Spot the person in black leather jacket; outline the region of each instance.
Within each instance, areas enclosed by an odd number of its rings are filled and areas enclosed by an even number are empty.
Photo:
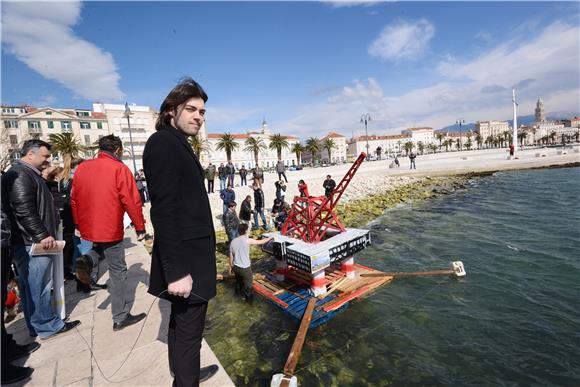
[[[2,183],[7,193],[9,204],[7,214],[12,224],[12,252],[19,274],[19,285],[21,292],[21,304],[30,335],[45,338],[70,330],[81,323],[77,320],[65,323],[54,311],[51,304],[52,275],[50,275],[54,256],[48,255],[31,255],[32,243],[39,244],[45,249],[51,249],[57,247],[55,238],[59,221],[59,216],[50,191],[41,175],[41,171],[49,166],[51,145],[41,140],[33,139],[25,142],[21,151],[22,156],[2,177]]]

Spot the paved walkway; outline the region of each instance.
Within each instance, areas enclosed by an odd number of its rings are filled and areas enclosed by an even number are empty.
[[[133,314],[148,312],[148,318],[142,322],[118,332],[112,331],[111,304],[108,291],[103,290],[86,294],[76,292],[76,285],[73,280],[66,283],[66,310],[72,320],[78,319],[82,323],[75,329],[49,340],[38,340],[42,347],[27,358],[21,359],[13,364],[30,366],[35,369],[31,379],[21,384],[14,384],[10,386],[104,386],[108,385],[123,386],[170,386],[173,380],[168,367],[166,339],[170,308],[169,303],[155,298],[147,293],[147,286],[149,278],[150,257],[141,243],[136,241],[136,234],[131,230],[127,230],[125,242],[128,271],[128,293],[134,296],[131,310]],[[201,386],[235,386],[204,339],[201,355],[201,365],[218,364],[220,368],[219,372]],[[17,319],[8,325],[8,330],[20,344],[31,341],[21,313]],[[106,271],[99,282],[103,282],[109,279]]]

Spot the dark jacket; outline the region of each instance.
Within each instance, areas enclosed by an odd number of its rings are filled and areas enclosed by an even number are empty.
[[[234,175],[236,170],[234,165],[230,163],[228,163],[225,167],[225,171],[226,175]]]
[[[254,199],[255,207],[256,209],[260,209],[264,208],[264,194],[262,189],[260,188],[256,188],[254,191]]]
[[[224,227],[228,236],[233,230],[237,230],[238,227],[240,223],[237,214],[229,209],[228,210],[224,215]]]
[[[12,222],[12,241],[15,245],[17,239],[23,238],[25,244],[37,243],[50,236],[55,237],[59,221],[59,216],[54,204],[52,195],[43,178],[21,161],[17,161],[2,177],[2,184],[9,199],[9,207],[6,214]]]
[[[276,198],[281,199],[285,196],[284,192],[286,191],[286,185],[280,184],[280,182],[276,180],[275,185],[276,189],[275,194],[276,192]]]
[[[216,172],[216,168],[214,164],[210,165],[205,169],[205,176],[207,180],[212,181],[215,179]]]
[[[226,170],[224,166],[220,166],[219,168],[218,166],[218,178],[222,179],[226,177]]]
[[[225,188],[227,189],[223,189],[220,193],[220,197],[225,205],[228,206],[230,203],[235,201],[235,192],[232,188],[232,190]]]
[[[242,201],[239,214],[239,218],[242,220],[246,221],[250,221],[252,213],[251,203],[245,200],[243,201]]]
[[[216,293],[216,280],[215,235],[208,196],[204,187],[204,171],[187,140],[186,136],[171,126],[160,129],[148,138],[143,155],[144,169],[151,201],[151,219],[155,235],[152,257],[149,292],[156,296],[168,288],[168,284],[190,274],[193,280],[192,294],[188,301],[194,303],[214,297]],[[184,302],[183,298],[171,296],[166,292],[161,296],[175,302]]]
[[[263,172],[263,171],[260,167],[256,166],[256,167],[252,169],[253,177],[254,178],[258,178],[262,179],[264,175]]]
[[[276,172],[281,173],[285,172],[285,166],[283,161],[278,161],[276,165]]]
[[[323,187],[325,190],[325,195],[328,196],[332,193],[336,186],[336,182],[332,179],[326,179],[328,180],[324,180]]]
[[[239,173],[242,178],[246,177],[248,172],[246,168],[244,167],[242,167],[239,171]]]

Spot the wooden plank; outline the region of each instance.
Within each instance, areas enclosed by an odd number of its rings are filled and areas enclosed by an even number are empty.
[[[271,294],[265,287],[260,284],[254,281],[253,285],[253,289],[260,294],[265,297],[273,301],[281,306],[285,309],[287,309],[288,305],[288,304],[276,297]]]
[[[347,302],[363,294],[369,290],[371,290],[369,288],[365,286],[346,295],[339,298],[334,302],[330,304],[323,307],[323,311],[329,312],[335,310],[339,308]]]
[[[306,336],[310,323],[316,302],[317,298],[311,298],[309,301],[303,316],[299,329],[288,357],[286,363],[284,367],[284,376],[291,376],[293,375],[300,356],[301,352]],[[284,381],[288,382],[284,378],[282,385],[284,385]]]

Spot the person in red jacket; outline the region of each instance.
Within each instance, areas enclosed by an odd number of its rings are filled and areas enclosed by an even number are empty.
[[[110,280],[110,289],[114,331],[120,330],[145,318],[146,314],[130,315],[126,285],[127,268],[123,243],[124,233],[123,217],[126,211],[135,226],[139,241],[145,236],[145,224],[140,196],[133,175],[129,169],[121,160],[123,146],[119,137],[110,134],[99,139],[99,153],[96,159],[86,161],[78,166],[73,181],[71,197],[71,204],[74,220],[82,239],[93,242],[93,249],[88,253],[77,258],[76,265],[76,274],[78,279],[85,284],[95,286],[96,275],[92,276],[93,268],[98,267],[99,258],[104,256],[108,261]]]

